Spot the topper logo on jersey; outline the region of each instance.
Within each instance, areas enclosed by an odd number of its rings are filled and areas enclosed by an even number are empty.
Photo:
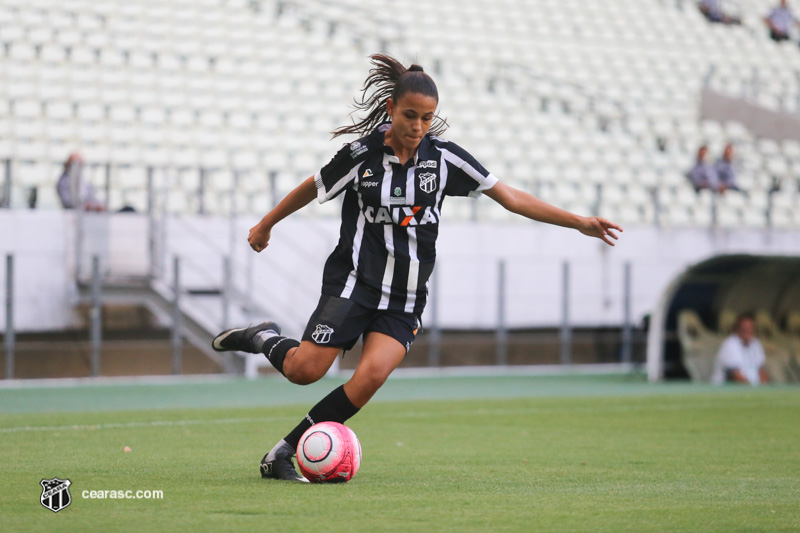
[[[433,160],[428,160],[426,161],[419,161],[417,164],[417,168],[437,168],[437,161]]]
[[[362,212],[367,222],[377,224],[396,224],[402,226],[413,226],[431,224],[435,224],[439,222],[437,217],[431,206],[422,206],[382,207],[367,206],[363,208]]]
[[[436,178],[436,174],[427,172],[419,175],[420,181],[419,187],[422,191],[427,193],[431,193],[435,191],[437,187]]]

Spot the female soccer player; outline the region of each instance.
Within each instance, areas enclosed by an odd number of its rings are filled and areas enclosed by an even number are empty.
[[[258,253],[268,246],[272,229],[279,221],[316,199],[322,203],[344,193],[339,241],[325,264],[320,302],[311,317],[300,342],[280,335],[280,327],[274,322],[223,331],[212,342],[217,351],[235,350],[265,354],[272,365],[294,384],[310,384],[322,378],[341,351],[351,349],[363,335],[363,354],[351,379],[316,404],[299,424],[263,457],[260,468],[263,477],[306,482],[291,462],[301,435],[315,423],[326,421],[345,422],[367,403],[405,356],[418,330],[427,295],[427,286],[435,261],[435,246],[444,196],[479,196],[484,193],[509,211],[537,221],[572,228],[612,245],[622,228],[602,218],[576,216],[499,181],[462,148],[439,137],[446,124],[437,117],[438,93],[434,80],[417,65],[406,68],[391,56],[375,55],[357,109],[367,114],[362,121],[335,131],[334,135],[359,134],[361,138],[343,147],[325,167],[294,189],[249,232],[248,243]]]

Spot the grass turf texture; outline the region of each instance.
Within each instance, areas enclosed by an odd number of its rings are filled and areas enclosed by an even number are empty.
[[[361,440],[365,456],[360,471],[350,483],[337,485],[300,485],[260,479],[256,468],[262,454],[302,416],[313,401],[293,406],[241,407],[236,391],[261,389],[263,402],[283,386],[269,380],[212,384],[0,390],[0,448],[3,460],[2,530],[7,531],[490,531],[798,531],[800,522],[800,390],[787,388],[723,388],[633,383],[622,377],[572,378],[515,378],[398,380],[349,423]],[[41,506],[39,480],[56,476],[71,479],[72,505],[55,515]],[[101,489],[164,490],[164,500],[82,499],[81,491]],[[142,405],[180,405],[196,397],[235,407],[182,409],[138,409]],[[309,398],[320,397],[338,383],[328,380],[308,390]],[[36,403],[50,396],[64,400],[47,408]],[[504,398],[511,391],[526,390],[534,397]],[[484,399],[446,399],[448,389],[452,397],[476,395]],[[427,397],[438,399],[397,401],[397,397]],[[33,409],[70,412],[29,412]]]

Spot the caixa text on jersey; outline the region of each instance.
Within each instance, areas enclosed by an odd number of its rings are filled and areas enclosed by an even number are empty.
[[[429,224],[437,224],[439,221],[434,211],[432,206],[414,206],[382,207],[366,206],[361,210],[367,222],[377,224],[396,224],[402,226],[413,226]]]

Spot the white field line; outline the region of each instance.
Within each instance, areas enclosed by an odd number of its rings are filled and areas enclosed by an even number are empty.
[[[689,402],[678,404],[645,404],[633,403],[620,405],[594,406],[557,406],[495,409],[457,410],[444,410],[437,412],[409,412],[384,415],[384,418],[419,418],[463,416],[470,417],[477,415],[502,416],[543,415],[574,413],[574,414],[607,412],[618,413],[631,413],[645,411],[667,412],[679,411],[717,410],[722,406],[727,407],[731,406],[731,397],[725,397],[717,400],[698,402]],[[778,408],[798,408],[798,402],[794,401],[771,402],[759,405],[743,399],[736,407],[745,410],[753,410],[762,409],[766,405],[769,409]],[[557,397],[533,398],[534,399],[561,399]],[[592,399],[587,396],[580,399]]]
[[[600,364],[554,365],[505,365],[434,367],[417,367],[399,368],[394,371],[389,379],[459,377],[494,377],[599,375],[635,372],[640,367],[631,363],[604,363]],[[21,379],[0,380],[0,390],[5,389],[124,385],[169,385],[225,383],[241,381],[242,377],[238,375],[222,374],[207,374],[203,375],[176,375],[63,378]],[[353,375],[353,370],[341,370],[330,378],[346,379]],[[285,379],[276,373],[268,375],[259,376],[258,380]]]
[[[150,421],[119,423],[91,424],[77,425],[47,426],[21,426],[4,428],[0,428],[0,433],[32,432],[45,431],[72,431],[110,429],[145,428],[156,427],[171,427],[197,425],[212,424],[230,424],[260,422],[268,422],[292,420],[300,418],[296,416],[293,417],[285,416],[283,417],[259,417],[216,419],[198,419],[176,420]]]
[[[131,385],[169,385],[192,384],[205,384],[235,382],[241,380],[239,376],[224,374],[202,374],[198,375],[166,375],[144,376],[88,377],[76,378],[47,378],[0,380],[0,389],[40,388],[88,386]]]
[[[393,413],[383,414],[382,418],[423,418],[482,415],[504,416],[515,415],[544,415],[570,413],[587,413],[601,411],[621,413],[643,411],[688,411],[708,409],[718,409],[721,405],[730,406],[731,398],[726,396],[702,402],[684,402],[677,404],[650,404],[630,403],[599,407],[593,406],[557,406],[520,408],[439,410]],[[0,428],[0,433],[37,432],[42,431],[82,431],[91,430],[190,426],[195,425],[287,421],[297,420],[298,416],[285,416],[281,417],[250,417],[219,419],[194,419],[75,425],[49,426],[23,426]],[[768,408],[797,408],[798,401],[769,401]],[[759,409],[764,405],[755,404],[749,399],[744,399],[738,404],[741,409]]]
[[[394,369],[389,379],[398,378],[430,378],[453,377],[507,377],[530,376],[549,376],[602,375],[634,372],[638,367],[632,363],[604,363],[600,364],[548,365],[496,365],[474,366],[432,367],[411,367]]]

